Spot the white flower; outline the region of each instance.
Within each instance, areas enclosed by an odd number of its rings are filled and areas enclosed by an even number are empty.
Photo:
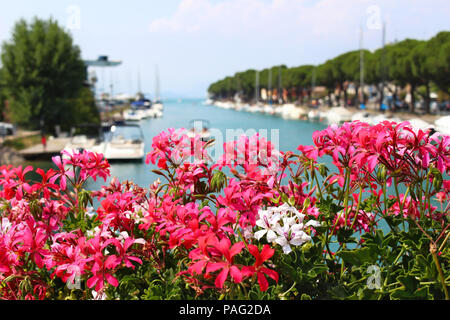
[[[321,223],[315,220],[310,220],[306,223],[305,227],[311,226],[314,227],[320,227],[321,225]]]
[[[81,273],[81,269],[79,266],[71,265],[67,268],[67,272],[68,274],[72,273],[70,277],[66,280],[66,284],[69,290],[77,289],[80,289],[81,287],[81,277],[80,279]]]
[[[287,217],[283,217],[282,222],[283,220],[283,225],[292,226],[296,224],[296,217],[292,217],[286,216]]]
[[[276,239],[277,235],[273,230],[267,229],[263,229],[254,233],[254,237],[258,240],[260,240],[267,232],[267,240],[268,242],[272,242]]]
[[[105,292],[103,292],[99,295],[95,290],[92,290],[91,292],[94,299],[95,300],[106,300],[106,296]]]
[[[295,207],[292,207],[287,204],[284,204],[278,207],[271,207],[266,210],[261,210],[258,212],[259,218],[256,222],[256,225],[263,229],[255,232],[254,236],[258,241],[267,234],[267,242],[274,242],[282,246],[284,254],[289,254],[292,250],[291,246],[299,246],[311,240],[311,236],[304,231],[304,228],[311,226],[314,227],[320,226],[320,222],[313,220],[309,220],[306,224],[302,224],[306,216],[298,211]]]
[[[289,254],[292,250],[291,245],[295,246],[299,246],[306,242],[310,241],[312,238],[303,231],[303,224],[296,224],[292,225],[287,224],[278,227],[276,231],[279,236],[274,241],[282,247],[285,254]]]
[[[2,218],[1,221],[0,225],[0,229],[3,234],[7,233],[10,229],[12,224],[11,223],[8,218]]]
[[[119,233],[121,234],[116,238],[121,241],[126,239],[129,238],[129,235],[127,231],[123,231]]]
[[[259,218],[255,224],[263,229],[255,232],[254,236],[258,241],[267,233],[267,242],[273,242],[277,236],[273,230],[277,226],[279,221],[281,217],[279,213],[275,212],[274,214],[273,210],[261,210],[258,212]]]

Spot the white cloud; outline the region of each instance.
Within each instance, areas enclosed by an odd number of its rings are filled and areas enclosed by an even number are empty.
[[[208,0],[182,0],[174,14],[170,17],[162,18],[152,21],[149,27],[150,32],[161,33],[213,33],[221,35],[246,36],[250,34],[258,33],[267,36],[275,36],[281,33],[287,33],[295,36],[301,34],[310,34],[316,36],[321,36],[347,30],[349,18],[353,18],[362,14],[361,8],[365,8],[365,0],[351,1],[321,0],[311,5],[309,0],[274,0],[270,1],[256,0],[231,0],[212,3]]]
[[[399,21],[406,23],[403,28],[416,25],[424,18],[433,19],[433,16],[444,16],[449,13],[449,5],[447,0],[431,0],[426,2],[418,0],[344,0],[245,0],[210,1],[212,0],[182,0],[172,16],[156,19],[149,24],[149,32],[167,34],[173,33],[180,34],[211,34],[225,36],[244,37],[261,35],[265,37],[284,36],[288,35],[295,38],[304,37],[308,38],[317,37],[343,36],[347,35],[356,36],[361,25],[367,26],[368,19],[373,18],[366,10],[370,7],[379,7],[380,18],[394,24]],[[430,12],[430,7],[435,8]]]

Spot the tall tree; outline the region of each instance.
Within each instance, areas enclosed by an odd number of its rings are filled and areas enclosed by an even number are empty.
[[[328,102],[330,107],[332,106],[331,93],[335,91],[336,87],[336,80],[334,77],[333,67],[334,67],[330,59],[324,63],[318,66],[317,69],[317,83],[327,88],[328,98]]]
[[[411,104],[410,108],[411,112],[415,112],[415,95],[416,89],[421,83],[421,79],[415,76],[413,72],[413,66],[410,55],[414,48],[422,42],[418,40],[407,39],[389,46],[386,60],[390,67],[389,70],[389,78],[394,80],[395,83],[403,87],[409,84],[411,100]]]
[[[18,123],[32,129],[38,129],[43,122],[48,130],[53,130],[55,125],[60,124],[63,128],[71,125],[71,116],[67,111],[67,100],[78,97],[86,76],[86,68],[80,56],[80,49],[73,44],[72,37],[53,20],[43,20],[36,18],[30,24],[23,20],[18,21],[13,30],[12,39],[8,42],[4,42],[2,46],[3,82],[11,105],[12,117]]]
[[[339,89],[339,97],[341,100],[341,93],[343,93],[344,105],[347,106],[348,102],[347,88],[348,82],[352,77],[353,79],[354,71],[351,69],[353,64],[355,69],[359,67],[359,50],[357,51],[353,51],[342,54],[335,58],[330,61],[332,68],[333,76]]]
[[[385,86],[387,82],[396,86],[392,92],[390,85],[388,88],[395,97],[399,88],[409,85],[411,96],[411,110],[414,111],[416,93],[422,94],[427,103],[427,111],[429,111],[431,86],[435,86],[449,95],[450,85],[450,32],[441,32],[428,41],[423,41],[407,39],[403,41],[388,45],[372,53],[367,50],[362,51],[358,50],[347,52],[325,62],[317,67],[306,65],[289,68],[281,65],[281,73],[282,77],[281,88],[288,89],[289,95],[303,98],[306,92],[310,96],[312,71],[316,69],[316,84],[327,87],[330,104],[331,104],[331,93],[339,87],[339,98],[344,94],[345,105],[347,101],[347,85],[353,82],[357,93],[360,82],[360,67],[361,53],[364,53],[364,82],[375,86],[378,92],[380,107],[383,102]],[[232,88],[238,81],[245,98],[249,101],[254,96],[255,70],[247,70],[212,84],[208,90],[214,97],[220,97],[223,92],[233,92]],[[277,78],[279,67],[266,68],[260,72],[260,88],[277,88]],[[270,69],[272,76],[268,76]],[[268,83],[271,78],[273,83]]]
[[[360,87],[361,58],[361,50],[353,51],[348,53],[343,56],[342,61],[341,67],[344,74],[345,79],[350,82],[354,84],[355,88],[354,105],[357,105],[359,87]],[[364,49],[363,53],[367,60],[370,54],[370,51]],[[367,64],[364,65],[364,74],[368,73],[367,72]]]
[[[2,70],[0,67],[0,121],[4,120],[5,104],[6,97],[5,94],[4,85],[2,81]]]
[[[292,68],[290,74],[290,85],[297,90],[297,97],[303,97],[304,92],[308,92],[308,95],[310,95],[311,79],[312,70],[315,68],[311,65],[304,65],[298,67]],[[302,100],[303,103],[303,98]]]
[[[414,47],[409,56],[409,59],[413,76],[419,83],[425,86],[425,93],[423,97],[425,101],[425,113],[430,113],[430,88],[433,77],[431,70],[429,68],[429,57],[432,53],[426,42],[423,42]]]
[[[436,36],[432,38],[426,43],[428,55],[426,61],[426,67],[431,76],[434,83],[443,91],[448,94],[450,94],[450,32],[439,32]]]

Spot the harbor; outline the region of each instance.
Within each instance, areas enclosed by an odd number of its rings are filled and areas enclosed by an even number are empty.
[[[450,300],[450,26],[448,1],[379,1],[374,4],[358,0],[192,0],[120,2],[79,0],[71,5],[65,2],[25,0],[7,3],[0,13],[0,300],[124,300],[161,301],[147,306],[171,319],[189,316],[216,318],[257,316],[278,319],[305,307],[303,301],[388,300]],[[113,303],[106,308],[112,311],[121,304]]]
[[[302,128],[306,122],[320,129],[327,125],[355,121],[365,122],[371,125],[375,125],[385,121],[399,122],[408,121],[414,128],[424,130],[433,129],[444,134],[450,134],[450,116],[444,114],[425,114],[419,115],[408,112],[380,112],[374,104],[363,110],[353,107],[329,107],[325,105],[313,107],[291,103],[276,105],[264,103],[252,104],[227,100],[197,99],[188,99],[183,102],[178,99],[168,100],[169,109],[165,109],[163,101],[152,102],[142,96],[136,96],[136,100],[127,106],[117,106],[116,111],[102,112],[102,126],[94,126],[95,135],[89,138],[84,134],[75,134],[77,128],[73,128],[72,133],[63,133],[61,137],[50,136],[45,146],[40,142],[18,152],[26,160],[49,160],[52,156],[59,155],[64,149],[85,149],[105,153],[105,140],[111,140],[111,127],[115,124],[127,124],[141,129],[143,133],[141,140],[146,136],[146,142],[151,144],[148,134],[152,137],[157,132],[149,128],[156,123],[158,128],[168,129],[172,125],[177,124],[179,128],[190,128],[189,122],[196,118],[197,113],[204,114],[214,127],[220,130],[227,128],[238,128],[237,124],[241,124],[243,129],[248,128],[249,118],[257,119],[249,122],[257,125],[253,128],[280,128],[281,134],[285,126],[292,121],[297,122],[297,127]],[[238,112],[238,116],[228,123],[223,123],[219,115],[222,111],[228,114]],[[144,153],[139,151],[137,156],[130,156],[129,160],[143,159]],[[24,135],[35,135],[39,132],[31,132]],[[178,120],[180,112],[185,115]],[[127,160],[126,155],[120,160]],[[116,139],[115,144],[122,143]],[[178,107],[184,105],[184,110]],[[113,156],[110,160],[117,160]]]
[[[425,130],[432,128],[444,134],[450,134],[450,118],[447,113],[439,114],[413,114],[409,112],[381,112],[374,107],[362,110],[354,107],[345,107],[341,106],[331,108],[327,106],[313,107],[291,103],[279,105],[261,104],[252,104],[229,101],[214,101],[210,99],[203,103],[207,106],[213,106],[219,108],[254,113],[259,113],[274,116],[282,117],[283,119],[298,120],[303,120],[322,122],[326,124],[341,124],[345,122],[359,121],[374,125],[385,121],[400,122],[409,121],[415,128]]]

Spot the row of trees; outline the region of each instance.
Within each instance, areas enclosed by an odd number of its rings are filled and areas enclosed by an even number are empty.
[[[1,48],[0,95],[3,99],[0,109],[2,116],[28,129],[41,129],[51,133],[57,124],[65,130],[82,122],[100,123],[100,119],[91,90],[84,85],[86,77],[86,67],[82,59],[79,47],[74,44],[71,35],[62,28],[53,20],[42,20],[35,18],[31,23],[21,20],[17,22],[13,30],[11,40],[3,43]]]
[[[431,87],[437,89],[446,95],[450,94],[450,32],[442,31],[428,41],[408,39],[403,41],[390,44],[373,52],[366,50],[357,50],[344,53],[317,66],[305,65],[289,68],[283,65],[270,68],[259,71],[259,88],[277,92],[278,98],[283,99],[283,90],[291,101],[305,96],[311,97],[312,87],[316,85],[325,87],[330,98],[332,93],[337,92],[338,97],[347,105],[348,97],[347,90],[351,83],[360,95],[355,95],[353,99],[365,102],[364,91],[360,90],[361,70],[364,75],[364,84],[373,85],[378,93],[380,105],[383,101],[385,89],[388,83],[393,85],[394,89],[392,94],[396,99],[400,89],[408,88],[412,99],[410,106],[413,112],[417,96],[421,96],[425,102],[427,112],[429,112]],[[214,98],[227,98],[239,94],[248,102],[256,97],[256,70],[251,69],[225,78],[210,85],[208,92]]]

